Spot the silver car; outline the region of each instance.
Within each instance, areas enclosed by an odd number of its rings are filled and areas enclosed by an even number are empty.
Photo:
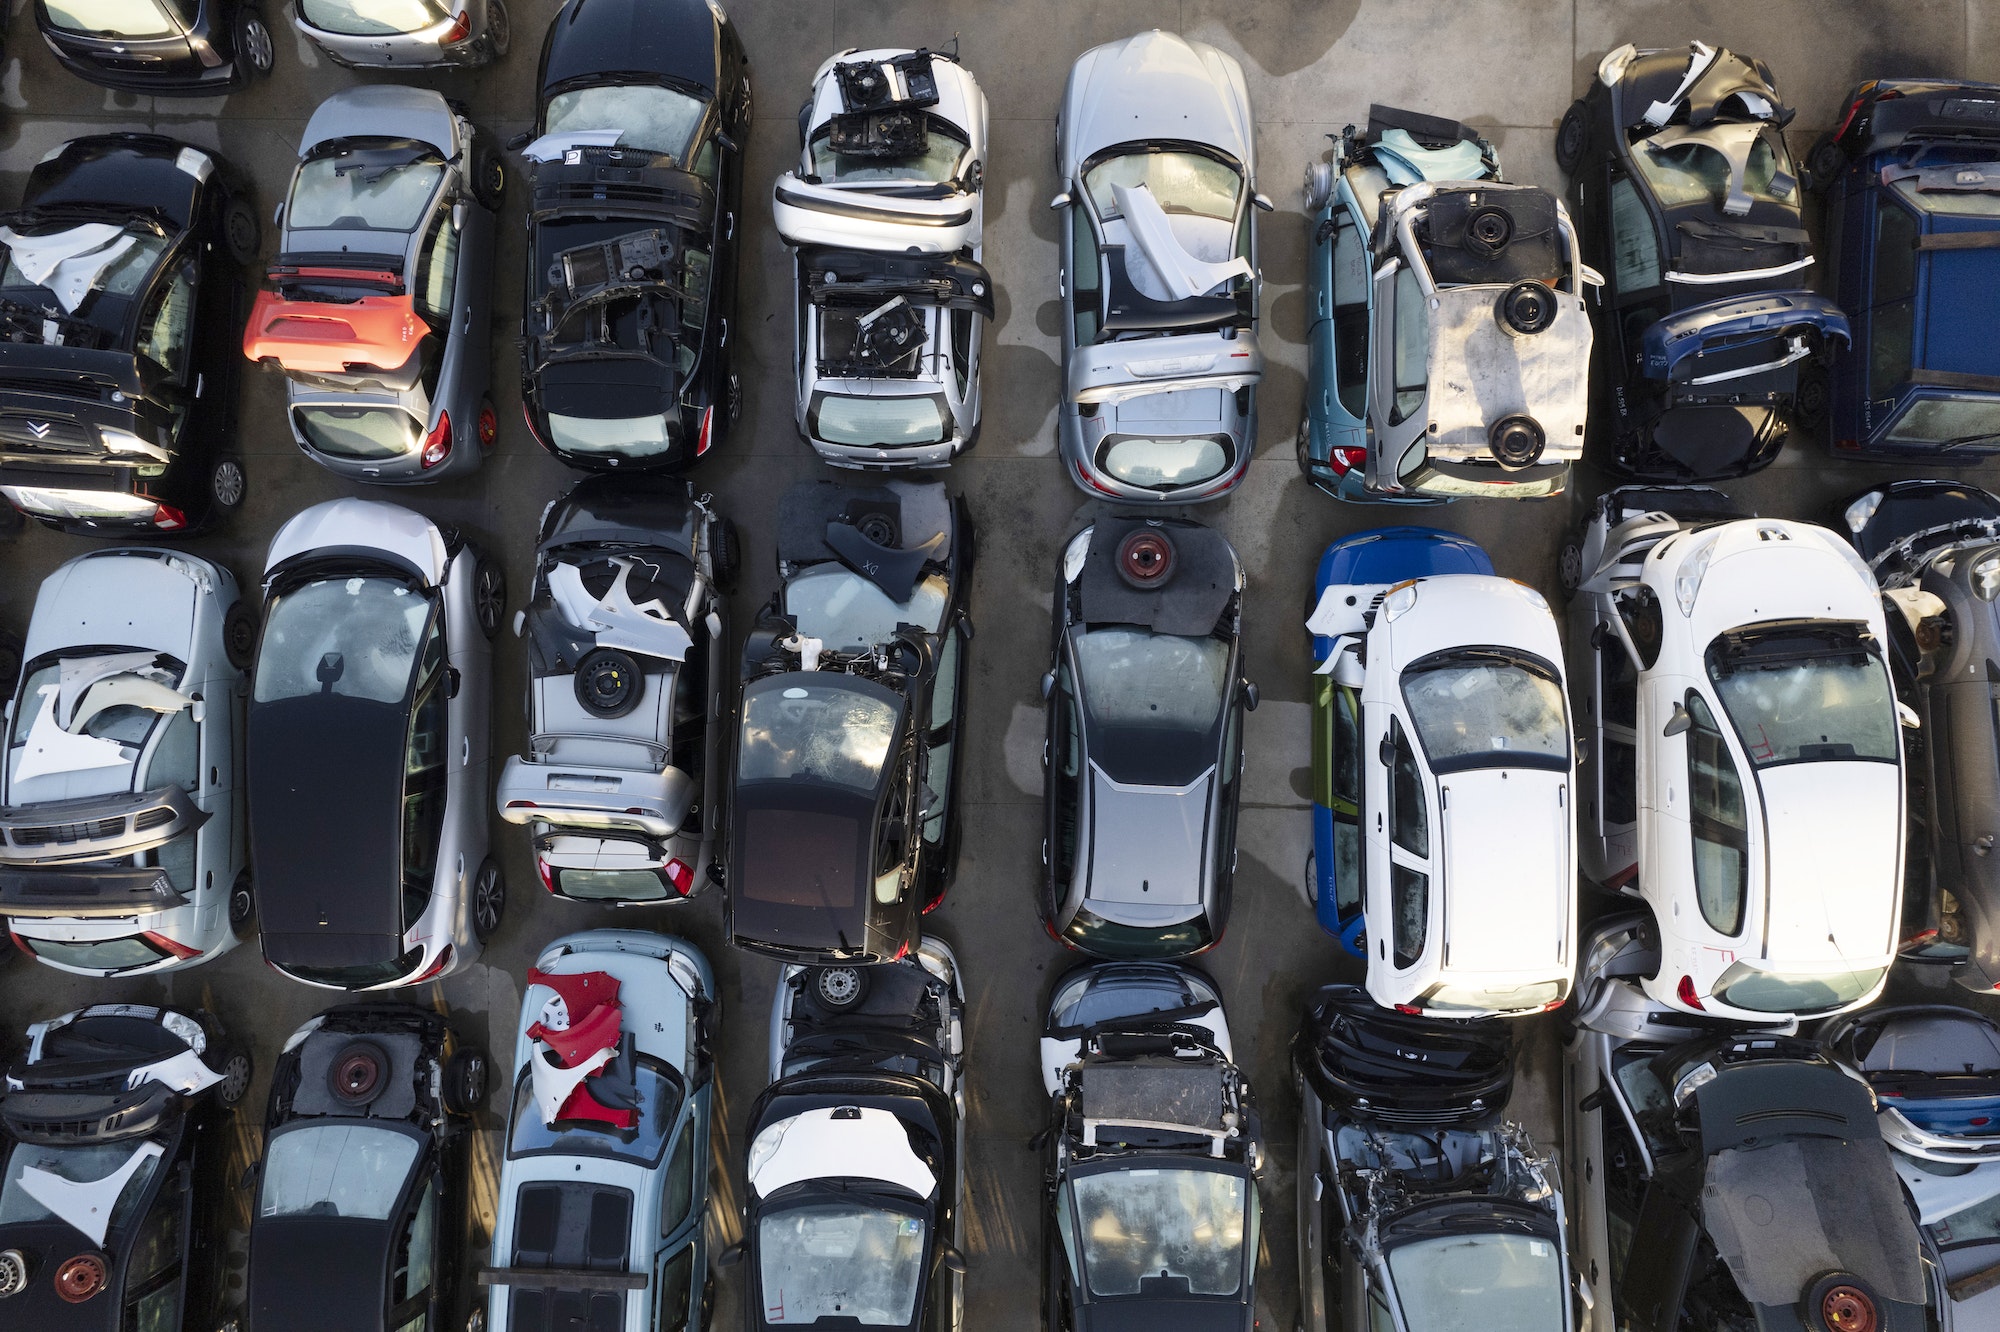
[[[488,850],[491,640],[499,628],[506,590],[499,567],[460,537],[397,505],[349,498],[310,507],[283,524],[271,544],[264,577],[265,617],[255,662],[248,726],[251,832],[265,960],[304,983],[345,990],[384,989],[436,980],[473,962],[499,925],[505,902],[504,881]]]
[[[208,960],[233,948],[251,924],[252,903],[245,843],[244,783],[240,780],[244,674],[253,640],[251,620],[228,570],[181,552],[124,546],[86,554],[61,566],[43,582],[29,627],[20,688],[8,706],[8,755],[0,787],[0,908],[17,943],[39,961],[75,974],[103,976],[170,970]]]
[[[279,209],[280,248],[243,336],[248,358],[286,373],[290,428],[299,446],[316,462],[352,480],[388,484],[429,482],[472,473],[497,438],[497,419],[489,393],[495,213],[504,190],[504,167],[482,135],[438,92],[388,84],[346,89],[323,102],[308,122],[287,200]]]
[[[1216,498],[1234,489],[1247,471],[1256,437],[1255,395],[1264,363],[1257,336],[1260,281],[1252,210],[1273,207],[1256,189],[1252,114],[1240,63],[1211,46],[1156,29],[1088,51],[1072,67],[1057,129],[1057,163],[1064,187],[1050,205],[1062,212],[1063,391],[1057,426],[1065,470],[1081,490],[1127,501],[1182,503]]]
[[[293,26],[338,64],[351,67],[399,68],[484,65],[505,55],[510,46],[511,21],[503,0],[331,0],[299,0]]]

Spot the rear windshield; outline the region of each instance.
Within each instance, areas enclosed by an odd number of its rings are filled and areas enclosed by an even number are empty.
[[[180,30],[167,5],[160,0],[47,0],[46,7],[51,23],[60,29],[93,35],[139,39],[152,39],[175,36]]]
[[[953,419],[942,395],[871,397],[821,393],[813,395],[808,414],[808,431],[815,438],[833,445],[899,447],[941,443],[951,436]]]
[[[308,25],[330,33],[361,36],[379,36],[414,32],[440,22],[450,15],[448,9],[437,0],[301,0],[301,15]]]
[[[417,449],[422,439],[423,424],[408,412],[392,407],[303,407],[296,410],[293,416],[302,434],[316,451],[339,458],[361,461],[389,460],[405,457]]]

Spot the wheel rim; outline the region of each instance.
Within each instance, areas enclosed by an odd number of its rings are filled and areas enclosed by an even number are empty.
[[[251,1075],[250,1064],[246,1055],[238,1054],[231,1057],[225,1066],[221,1094],[224,1101],[233,1104],[240,1101],[247,1092]]]
[[[463,1081],[462,1091],[469,1109],[478,1106],[484,1099],[487,1077],[487,1066],[483,1057],[475,1055],[467,1060]]]
[[[497,414],[491,404],[482,404],[477,419],[477,433],[481,449],[491,449],[497,438]]]
[[[255,221],[245,209],[239,207],[231,210],[227,218],[227,243],[240,255],[253,255],[257,247],[257,241]]]
[[[485,191],[496,204],[503,196],[505,184],[505,173],[504,164],[495,157],[486,164],[483,186]]]
[[[214,497],[219,504],[226,508],[236,508],[243,499],[245,488],[245,478],[240,464],[231,459],[218,463],[213,473],[212,482]]]
[[[482,873],[477,887],[474,904],[474,922],[482,940],[488,939],[497,931],[504,908],[503,890],[498,872],[490,869]]]
[[[1579,548],[1575,544],[1566,543],[1559,554],[1559,579],[1565,590],[1574,591],[1581,581],[1581,557]]]
[[[488,38],[495,56],[504,55],[509,48],[511,33],[511,22],[509,14],[501,0],[489,0],[487,21],[488,25]]]
[[[822,998],[832,1006],[841,1007],[851,1004],[858,998],[861,983],[859,972],[852,967],[826,968],[820,974],[818,986]]]
[[[1557,148],[1558,154],[1564,161],[1574,164],[1581,150],[1584,127],[1583,120],[1576,108],[1572,107],[1565,117],[1560,127]]]
[[[728,420],[733,423],[740,419],[743,398],[740,377],[732,372],[728,379],[727,392]]]
[[[245,41],[246,55],[252,67],[260,71],[267,71],[272,68],[274,60],[274,45],[268,29],[258,17],[251,17],[245,24]]]
[[[488,566],[482,569],[476,592],[476,615],[483,632],[489,635],[496,633],[504,607],[504,593],[497,574]]]
[[[246,887],[238,887],[232,892],[229,913],[231,924],[238,929],[249,922],[254,908],[254,901],[250,890]]]

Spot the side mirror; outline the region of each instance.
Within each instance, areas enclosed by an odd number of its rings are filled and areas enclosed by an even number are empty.
[[[739,1264],[745,1256],[747,1246],[744,1241],[739,1241],[721,1250],[716,1257],[716,1264],[720,1267],[732,1267]]]
[[[251,1161],[246,1167],[239,1178],[238,1187],[242,1190],[248,1190],[254,1188],[261,1170],[261,1159]]]
[[[461,682],[461,674],[458,668],[454,666],[447,666],[444,684],[447,699],[455,698],[460,690]]]
[[[454,231],[463,232],[466,220],[468,204],[461,198],[453,204],[450,215],[451,225]]]
[[[206,708],[205,699],[199,695],[194,695],[188,709],[191,720],[198,724],[204,722],[206,717]]]
[[[1043,674],[1040,681],[1040,696],[1045,700],[1049,699],[1054,691],[1056,680],[1055,672],[1051,671]]]
[[[1599,271],[1588,265],[1580,265],[1580,274],[1583,284],[1588,287],[1601,288],[1606,285],[1606,279]]]
[[[522,132],[511,137],[505,143],[505,150],[512,152],[518,152],[526,147],[531,142],[533,137],[530,132]]]
[[[1385,732],[1378,744],[1377,759],[1384,767],[1392,767],[1395,761],[1395,746],[1390,736]]]
[[[1070,206],[1072,199],[1071,194],[1066,190],[1051,199],[1048,206],[1052,209],[1058,209]]]
[[[518,638],[524,635],[526,619],[525,609],[517,610],[512,622],[512,633]]]
[[[1916,711],[1907,703],[1899,701],[1895,705],[1899,723],[1902,727],[1913,731],[1921,729],[1921,720]]]
[[[1691,729],[1692,723],[1691,715],[1681,703],[1675,702],[1671,716],[1662,731],[1663,737],[1672,737],[1680,735]]]
[[[1246,680],[1241,683],[1241,689],[1245,710],[1253,712],[1258,708],[1260,700],[1260,692],[1255,683]]]
[[[1265,212],[1272,212],[1276,209],[1274,202],[1267,196],[1259,192],[1252,195],[1252,203],[1259,210]]]
[[[953,1246],[947,1244],[941,1247],[941,1265],[948,1271],[957,1275],[965,1275],[969,1267],[965,1256]]]
[[[282,200],[275,207],[272,220],[274,226],[280,226],[286,211],[286,202]]]

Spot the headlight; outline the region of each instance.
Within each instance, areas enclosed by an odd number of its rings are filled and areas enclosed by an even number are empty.
[[[1682,1105],[1689,1096],[1716,1078],[1717,1072],[1712,1063],[1704,1062],[1684,1075],[1675,1085],[1673,1099],[1676,1106]]]
[[[1062,567],[1065,584],[1075,582],[1082,570],[1087,556],[1091,536],[1094,528],[1087,528],[1074,537],[1064,551]]]
[[[161,1018],[161,1025],[168,1031],[183,1041],[198,1054],[205,1050],[206,1038],[198,1022],[186,1015],[168,1010]]]
[[[1713,542],[1704,545],[1684,560],[1675,578],[1675,593],[1678,604],[1684,617],[1689,617],[1710,560]]]
[[[703,993],[699,971],[694,962],[684,954],[677,950],[668,955],[667,966],[670,973],[690,998],[699,998]]]
[[[748,1159],[746,1177],[753,1187],[755,1179],[761,1169],[778,1150],[787,1129],[792,1121],[786,1120],[768,1127],[754,1140]]]
[[[1417,588],[1413,580],[1398,585],[1390,591],[1383,604],[1382,611],[1386,620],[1392,622],[1412,607],[1417,599]]]
[[[1882,491],[1871,491],[1852,502],[1844,511],[1844,519],[1851,533],[1859,535],[1878,510],[1882,501]]]
[[[134,433],[114,427],[99,426],[98,431],[101,444],[106,450],[114,453],[144,456],[161,463],[167,463],[172,460],[167,450],[143,439]]]
[[[1993,601],[2000,592],[2000,551],[1984,554],[1971,568],[1971,586],[1976,595],[1983,600]]]

